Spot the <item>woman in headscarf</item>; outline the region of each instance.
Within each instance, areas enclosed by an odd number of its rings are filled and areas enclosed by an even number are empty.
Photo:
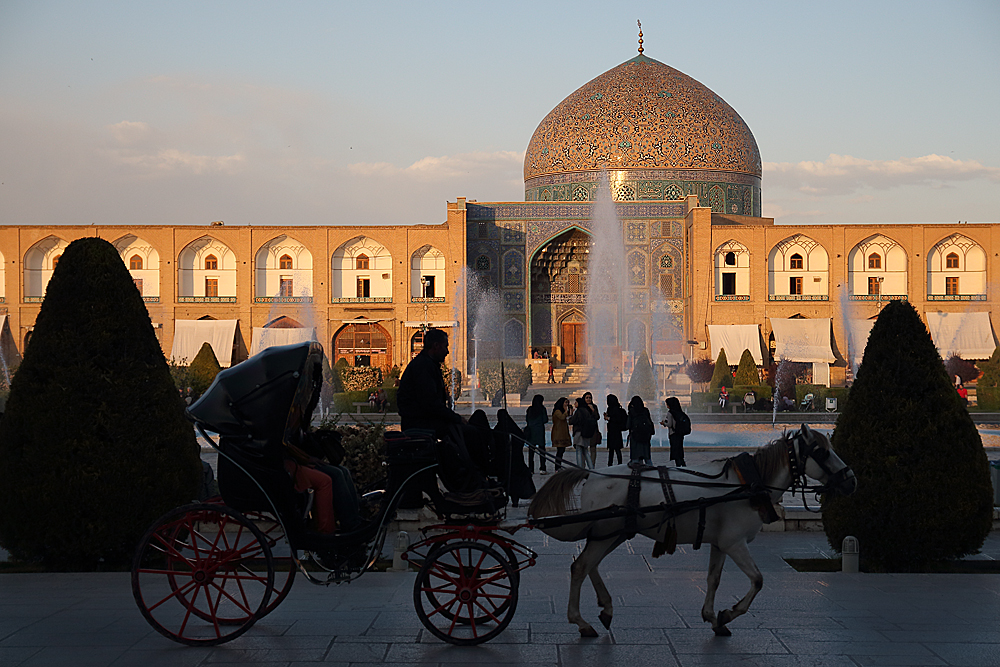
[[[622,464],[622,449],[624,445],[623,441],[622,432],[627,429],[627,414],[616,395],[607,395],[607,409],[603,416],[607,423],[607,445],[609,454],[608,463],[609,467],[613,465],[615,456],[617,454],[618,463]]]
[[[686,419],[681,407],[679,400],[675,397],[671,396],[665,402],[668,412],[666,418],[660,423],[668,428],[668,435],[670,446],[670,454],[669,459],[675,461],[678,466],[685,467],[683,444],[684,434],[678,430],[678,426],[682,416]]]
[[[588,391],[583,394],[583,398],[586,406],[593,414],[594,422],[594,430],[589,439],[589,457],[593,467],[596,467],[598,445],[601,442],[602,438],[599,428],[601,414],[598,406],[594,402],[592,393]]]
[[[628,406],[627,428],[630,433],[629,439],[630,445],[630,460],[652,465],[651,454],[651,438],[656,430],[648,410],[639,396],[633,396]]]
[[[475,428],[480,444],[486,450],[488,463],[487,468],[483,473],[496,477],[500,468],[498,461],[499,457],[497,453],[491,426],[487,415],[483,410],[477,409],[470,417],[468,421],[469,425]],[[506,471],[506,463],[502,468]]]
[[[567,398],[561,397],[555,403],[552,414],[552,423],[551,436],[552,446],[556,448],[555,471],[561,470],[565,449],[571,445],[570,433],[567,420],[572,413],[572,408]]]
[[[523,498],[531,498],[535,493],[535,488],[523,456],[524,434],[511,417],[506,409],[500,409],[497,413],[497,423],[494,429],[494,438],[499,450],[508,452],[507,459],[509,475],[501,477],[514,508],[519,507],[519,500]]]
[[[589,450],[592,439],[597,428],[597,421],[595,415],[588,406],[585,397],[577,398],[577,405],[575,410],[568,420],[573,429],[573,444],[576,451],[577,465],[582,468],[590,469],[594,467],[589,455]]]
[[[526,427],[525,431],[526,437],[530,444],[528,455],[528,466],[531,473],[535,472],[534,458],[537,449],[539,457],[539,466],[542,476],[547,474],[545,453],[545,426],[548,422],[548,415],[544,403],[544,397],[540,395],[535,395],[532,400],[532,404],[526,409]]]

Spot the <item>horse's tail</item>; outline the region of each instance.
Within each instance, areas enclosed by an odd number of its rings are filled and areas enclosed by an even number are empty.
[[[534,518],[562,515],[566,514],[566,503],[575,486],[590,475],[587,469],[575,468],[565,468],[556,473],[537,491],[528,508],[528,516]]]

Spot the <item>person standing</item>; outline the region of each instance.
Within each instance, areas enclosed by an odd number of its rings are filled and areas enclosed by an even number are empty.
[[[589,457],[590,444],[596,431],[596,418],[588,406],[585,398],[581,397],[577,401],[576,409],[569,418],[568,422],[573,428],[573,443],[576,453],[577,464],[580,468],[593,469],[593,464]]]
[[[729,400],[729,396],[727,388],[723,385],[720,389],[719,400],[719,404],[722,411],[725,411]]]
[[[589,455],[592,466],[596,468],[597,454],[597,446],[602,442],[602,436],[599,427],[601,415],[598,406],[594,403],[592,393],[588,391],[584,393],[583,397],[587,408],[591,411],[594,421],[594,431],[589,440]]]
[[[550,356],[548,359],[548,372],[547,383],[555,383],[554,374],[554,361]]]
[[[529,470],[533,475],[535,471],[534,461],[536,450],[538,454],[540,474],[547,475],[545,452],[545,426],[548,422],[548,415],[544,405],[544,397],[540,395],[535,395],[532,400],[532,404],[526,409],[526,424],[525,435],[530,444],[528,455],[528,464]]]
[[[627,420],[628,416],[616,395],[607,395],[607,410],[603,415],[607,423],[607,445],[609,453],[608,466],[612,466],[616,453],[619,465],[622,461],[622,454],[623,442],[622,431],[627,430]]]
[[[635,462],[652,465],[651,452],[651,439],[655,429],[650,413],[639,396],[635,396],[629,401],[626,427],[629,432],[630,462]]]
[[[690,419],[681,408],[679,400],[675,397],[668,397],[665,402],[668,411],[667,416],[660,424],[668,428],[668,435],[670,446],[670,454],[669,459],[676,462],[678,467],[685,467],[683,444],[683,437],[690,433]]]
[[[561,397],[555,403],[552,414],[552,423],[551,436],[552,446],[556,448],[555,471],[561,470],[564,454],[566,449],[571,443],[570,433],[567,420],[572,413],[572,408],[567,398]]]

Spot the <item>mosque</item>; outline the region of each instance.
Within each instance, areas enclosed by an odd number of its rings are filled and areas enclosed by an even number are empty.
[[[783,359],[811,364],[816,384],[844,385],[861,356],[874,316],[888,300],[908,300],[922,314],[941,353],[971,359],[989,357],[996,344],[990,317],[994,298],[988,281],[1000,271],[1000,226],[987,224],[781,225],[761,216],[762,160],[753,133],[737,112],[707,86],[643,53],[640,38],[639,54],[580,87],[544,117],[528,143],[524,163],[524,202],[480,202],[462,197],[448,203],[444,223],[423,225],[239,226],[34,226],[29,223],[0,228],[0,342],[8,360],[28,343],[46,284],[65,246],[76,237],[101,236],[116,246],[143,296],[167,358],[190,359],[207,340],[225,367],[266,346],[316,337],[334,358],[358,365],[402,366],[420,349],[424,327],[442,327],[452,332],[452,363],[468,371],[472,355],[525,360],[535,351],[549,353],[562,365],[584,367],[592,363],[587,303],[594,209],[606,184],[620,225],[625,280],[613,323],[615,345],[599,353],[620,361],[623,373],[640,350],[665,367],[726,352],[731,364],[748,348],[760,366]]]

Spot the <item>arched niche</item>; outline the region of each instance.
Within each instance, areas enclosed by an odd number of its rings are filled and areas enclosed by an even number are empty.
[[[331,363],[335,364],[343,357],[351,366],[368,366],[382,368],[387,371],[393,365],[392,352],[392,341],[389,332],[377,322],[364,320],[356,323],[352,322],[344,324],[334,335],[332,341],[332,347],[333,353]]]
[[[848,254],[848,285],[851,298],[857,300],[865,300],[883,298],[893,296],[906,296],[908,279],[907,270],[908,258],[905,250],[897,241],[881,234],[877,234],[868,237],[854,246]]]
[[[45,290],[59,259],[69,243],[53,234],[33,244],[26,252],[23,261],[23,285],[25,301],[41,301],[45,294]]]
[[[421,247],[412,254],[410,260],[411,266],[410,285],[412,298],[441,299],[445,298],[446,282],[445,268],[446,263],[444,254],[437,248],[429,244]]]
[[[827,251],[816,240],[801,234],[796,234],[778,243],[771,251],[768,258],[769,300],[829,300],[829,257]]]
[[[203,236],[185,246],[180,252],[177,263],[178,279],[178,297],[179,301],[236,302],[236,291],[237,263],[235,254],[225,243],[211,236]]]
[[[749,300],[750,290],[750,267],[751,257],[748,248],[737,240],[728,240],[716,248],[714,255],[715,293],[717,300]]]
[[[158,301],[160,294],[160,260],[158,252],[149,242],[133,234],[128,234],[117,239],[113,244],[121,257],[140,293],[145,301]]]
[[[265,243],[257,252],[255,258],[255,302],[261,303],[274,301],[289,302],[311,302],[313,297],[313,258],[311,252],[299,241],[286,235],[281,235]]]
[[[927,292],[929,300],[985,300],[987,280],[986,263],[986,253],[979,243],[960,233],[954,233],[935,244],[928,254],[927,261]]]
[[[367,236],[359,236],[348,241],[337,248],[332,257],[332,297],[335,302],[352,301],[373,301],[392,302],[392,256],[382,244]]]

